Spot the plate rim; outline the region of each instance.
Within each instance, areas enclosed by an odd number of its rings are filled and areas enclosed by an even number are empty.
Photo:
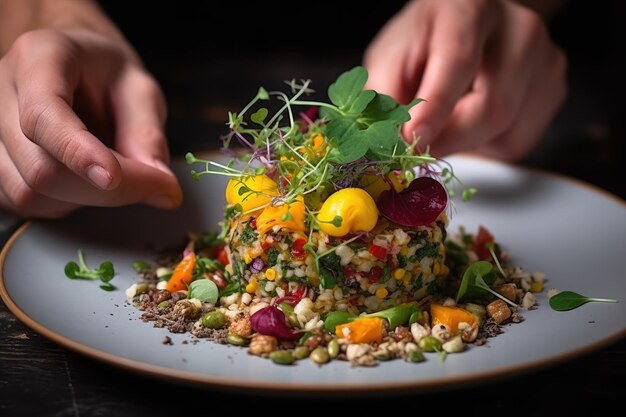
[[[263,381],[250,381],[240,378],[233,378],[193,372],[155,365],[119,356],[73,340],[43,325],[32,318],[19,306],[13,300],[6,287],[4,274],[5,262],[13,246],[35,221],[31,220],[24,223],[15,230],[0,251],[0,297],[10,311],[24,324],[40,335],[72,351],[115,367],[156,378],[181,383],[201,385],[221,389],[241,390],[254,388],[257,392],[272,393],[317,394],[364,394],[376,392],[395,392],[418,391],[423,392],[457,388],[463,386],[492,382],[499,379],[510,378],[552,367],[581,357],[613,344],[626,337],[626,328],[587,345],[564,353],[553,355],[522,364],[463,376],[449,376],[430,381],[383,382],[364,385],[349,383],[335,384],[331,382],[320,383]],[[485,162],[518,169],[546,176],[584,188],[610,199],[626,208],[626,200],[606,190],[582,180],[539,168],[523,166],[513,163],[508,163],[477,155],[461,154],[454,157],[475,158]]]

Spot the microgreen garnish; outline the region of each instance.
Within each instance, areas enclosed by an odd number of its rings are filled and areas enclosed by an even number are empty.
[[[478,261],[469,265],[464,274],[456,296],[456,300],[457,302],[463,299],[479,298],[488,293],[490,293],[516,308],[518,306],[507,298],[492,289],[487,282],[486,279],[492,284],[495,279],[495,274],[493,271],[493,266],[490,262],[484,261]]]
[[[310,80],[290,81],[292,96],[279,91],[268,91],[261,88],[251,102],[239,113],[230,113],[228,124],[230,131],[223,140],[226,149],[234,139],[247,150],[238,158],[239,164],[236,168],[235,159],[226,164],[199,158],[191,153],[186,154],[187,164],[204,164],[204,169],[191,171],[195,180],[206,174],[214,174],[237,178],[264,173],[274,179],[280,178],[278,199],[287,202],[299,195],[304,196],[309,221],[314,215],[318,203],[338,189],[359,185],[365,174],[382,177],[393,171],[399,172],[399,179],[408,183],[420,176],[439,177],[444,184],[457,179],[450,167],[436,169],[440,161],[426,153],[417,152],[418,139],[407,145],[400,133],[400,126],[410,119],[409,109],[423,100],[417,99],[406,105],[399,105],[392,97],[369,90],[363,90],[368,77],[366,68],[356,67],[340,75],[328,90],[329,102],[306,100],[303,96],[312,92]],[[295,118],[295,106],[313,106],[320,109],[321,119]],[[284,103],[275,114],[270,115],[266,107],[257,107],[259,102],[276,99]],[[465,189],[464,197],[474,194],[472,189]],[[242,187],[238,192],[243,193],[248,191]]]
[[[106,291],[113,291],[116,287],[109,282],[115,277],[115,271],[112,262],[108,261],[103,261],[97,269],[90,269],[86,263],[82,252],[79,248],[77,252],[78,258],[78,263],[71,261],[66,264],[64,270],[67,277],[71,279],[80,279],[95,280],[99,279],[102,283],[99,287]]]
[[[551,308],[557,311],[568,311],[579,307],[589,302],[617,303],[618,301],[614,299],[587,297],[571,291],[563,291],[553,296],[549,300],[549,304]]]

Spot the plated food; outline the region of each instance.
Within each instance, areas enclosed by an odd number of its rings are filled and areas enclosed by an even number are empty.
[[[399,106],[390,96],[363,89],[368,76],[365,68],[357,67],[341,75],[328,89],[329,103],[304,99],[310,91],[310,81],[290,82],[291,94],[260,89],[255,98],[239,113],[229,113],[229,132],[224,141],[228,150],[233,141],[240,145],[228,164],[187,155],[187,162],[197,168],[191,174],[200,181],[203,175],[223,175],[231,178],[224,192],[227,200],[220,232],[191,233],[185,250],[156,264],[137,264],[142,280],[128,289],[126,294],[143,313],[143,319],[171,331],[244,347],[250,354],[268,358],[278,364],[292,364],[305,357],[320,365],[335,359],[347,360],[356,365],[371,366],[392,358],[421,363],[434,351],[440,359],[479,344],[498,334],[502,325],[522,321],[521,310],[535,306],[534,293],[543,291],[544,275],[505,265],[508,257],[485,226],[471,233],[462,229],[451,236],[446,229],[457,197],[467,202],[477,190],[465,187],[449,165],[420,149],[418,137],[408,144],[400,136],[400,126],[410,118],[408,110],[422,100]],[[268,107],[278,100],[278,108],[271,116]]]

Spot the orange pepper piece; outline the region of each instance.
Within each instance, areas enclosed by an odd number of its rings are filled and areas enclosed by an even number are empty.
[[[459,323],[464,322],[473,325],[478,322],[478,318],[468,311],[460,307],[454,306],[445,306],[437,304],[431,304],[430,309],[432,326],[439,324],[443,324],[447,326],[449,330],[452,334],[456,334],[458,331],[458,327]]]
[[[381,342],[383,333],[383,323],[384,319],[379,317],[361,317],[350,322],[341,324],[336,326],[336,334],[338,337],[347,339],[349,343],[364,343]]]
[[[196,257],[195,252],[189,251],[177,265],[174,270],[171,277],[167,283],[166,289],[171,292],[175,292],[181,290],[186,290],[191,281],[196,262]]]

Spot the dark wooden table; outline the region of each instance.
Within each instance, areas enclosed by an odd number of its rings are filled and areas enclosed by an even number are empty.
[[[238,392],[184,385],[139,375],[101,363],[56,345],[23,325],[0,302],[0,416],[121,416],[212,415],[221,410],[239,414],[266,411],[280,415],[302,412],[308,408],[320,406],[321,416],[346,410],[352,415],[372,415],[371,406],[382,405],[392,413],[412,412],[416,416],[423,415],[424,408],[459,416],[492,414],[561,415],[592,411],[594,416],[612,407],[623,407],[626,372],[626,339],[572,360],[526,374],[474,386],[452,387],[444,392],[422,393],[407,392],[353,397],[315,398],[315,405],[309,405],[306,398],[290,395],[267,397],[251,391]],[[286,49],[243,56],[231,53],[222,53],[217,63],[206,56],[177,55],[175,59],[161,55],[156,47],[144,51],[147,63],[164,86],[170,106],[168,130],[172,153],[179,156],[190,150],[194,151],[217,148],[219,135],[224,132],[225,112],[241,108],[260,85],[279,87],[283,79],[310,77],[322,92],[339,72],[359,62],[360,56],[354,49],[323,53]],[[626,157],[626,143],[621,111],[624,88],[624,54],[605,54],[590,61],[585,53],[572,56],[570,99],[542,143],[522,164],[542,168],[584,180],[626,199],[626,188],[622,171]],[[4,244],[13,227],[4,221],[5,230],[0,231],[0,246]]]

